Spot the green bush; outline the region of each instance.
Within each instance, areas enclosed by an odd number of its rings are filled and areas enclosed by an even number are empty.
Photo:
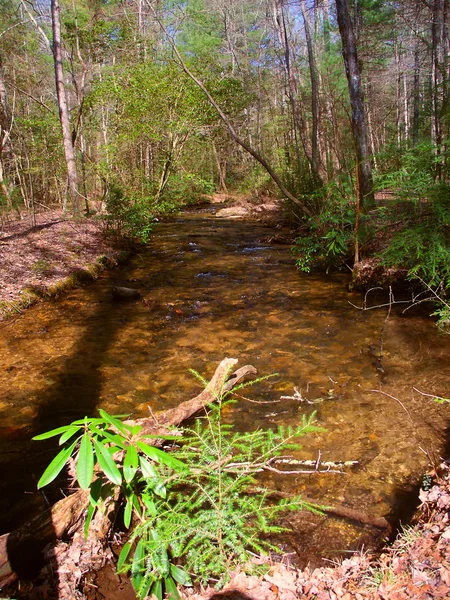
[[[340,181],[336,180],[316,191],[313,200],[317,206],[323,206],[320,214],[309,221],[307,234],[298,237],[292,250],[294,254],[298,255],[296,263],[300,270],[304,272],[310,272],[311,268],[315,266],[325,267],[327,271],[331,268],[339,268],[344,265],[346,260],[351,258],[354,245],[355,233],[355,208],[348,184],[345,180]]]
[[[191,575],[203,584],[214,580],[219,588],[227,579],[230,569],[238,566],[248,572],[257,569],[251,559],[257,554],[280,550],[266,536],[285,530],[275,522],[283,511],[307,509],[316,511],[320,508],[303,502],[300,497],[275,502],[269,499],[269,491],[255,479],[256,473],[272,466],[283,451],[298,449],[298,438],[317,429],[313,424],[314,415],[304,417],[298,427],[236,434],[231,426],[222,422],[221,409],[233,399],[228,395],[219,395],[217,405],[191,428],[184,430],[183,436],[166,436],[165,440],[176,440],[176,459],[173,454],[148,445],[144,439],[157,436],[143,435],[141,426],[131,426],[101,410],[100,417],[79,420],[34,438],[40,440],[58,436],[63,448],[46,469],[38,484],[39,489],[54,480],[73,455],[76,462],[76,478],[81,488],[90,490],[90,501],[85,528],[86,535],[93,516],[105,498],[114,496],[114,489],[120,486],[124,507],[124,526],[131,529],[129,539],[122,549],[118,563],[118,572],[129,572],[138,597],[142,600],[152,594],[161,600],[165,589],[171,599],[178,599],[177,585],[191,585]]]

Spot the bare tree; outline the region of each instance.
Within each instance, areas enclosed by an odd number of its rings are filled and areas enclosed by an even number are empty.
[[[67,201],[71,202],[74,214],[79,214],[80,210],[80,196],[78,190],[78,176],[77,172],[75,151],[72,138],[68,105],[64,81],[64,76],[62,58],[61,30],[60,23],[60,8],[58,0],[51,0],[51,9],[53,40],[53,48],[55,79],[60,121],[62,130],[63,144],[68,180],[66,201],[64,204],[64,210],[67,210]]]
[[[342,41],[342,49],[352,110],[352,126],[356,152],[358,175],[358,193],[361,205],[361,210],[366,210],[374,206],[374,198],[372,174],[368,140],[368,131],[366,119],[362,84],[353,25],[350,15],[348,0],[336,0],[336,6],[339,29]]]

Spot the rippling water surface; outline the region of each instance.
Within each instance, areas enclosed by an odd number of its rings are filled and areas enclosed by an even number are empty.
[[[260,374],[278,374],[247,393],[260,404],[241,397],[229,417],[242,429],[297,425],[302,414],[317,410],[317,421],[326,431],[305,438],[297,459],[316,459],[320,451],[323,461],[359,461],[357,466],[345,469],[347,474],[298,475],[275,479],[274,484],[283,491],[304,493],[322,503],[341,504],[378,516],[386,515],[419,479],[430,459],[442,452],[448,409],[414,390],[450,397],[450,337],[439,333],[432,322],[414,309],[402,314],[402,306],[394,306],[388,317],[387,308],[362,312],[351,305],[362,305],[361,295],[347,291],[347,275],[307,275],[297,272],[288,247],[264,242],[274,232],[266,226],[215,218],[210,211],[196,211],[158,226],[149,246],[125,268],[104,274],[96,283],[68,294],[61,300],[36,306],[0,330],[0,409],[1,523],[3,532],[22,519],[25,511],[43,507],[45,500],[35,492],[35,483],[52,454],[37,442],[28,442],[31,435],[86,415],[94,415],[97,408],[140,416],[176,405],[199,392],[199,385],[188,369],[193,368],[209,379],[220,360],[228,355],[255,366]],[[339,553],[373,541],[371,528],[302,513],[288,518],[295,530],[286,549],[295,548],[301,559],[317,561],[320,556],[334,557]],[[110,285],[137,287],[144,300],[125,304],[112,303]],[[382,340],[383,363],[376,362]],[[374,304],[387,299],[373,297]]]

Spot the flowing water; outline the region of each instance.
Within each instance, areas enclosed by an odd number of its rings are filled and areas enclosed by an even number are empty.
[[[295,458],[328,461],[358,461],[353,467],[344,467],[345,474],[332,473],[276,477],[272,483],[284,492],[303,494],[325,504],[339,504],[378,516],[388,515],[420,478],[430,460],[443,450],[448,409],[414,390],[450,397],[450,336],[441,335],[431,321],[415,309],[402,313],[403,305],[362,311],[351,305],[361,306],[363,297],[347,290],[348,276],[298,273],[288,247],[264,242],[274,231],[263,225],[214,218],[213,209],[185,213],[173,222],[158,225],[148,247],[125,268],[104,274],[96,283],[71,292],[62,299],[34,307],[18,319],[2,326],[0,345],[0,464],[3,474],[0,486],[0,518],[2,531],[8,531],[32,511],[41,509],[45,500],[35,490],[35,484],[53,451],[40,442],[29,442],[30,436],[87,415],[95,415],[97,408],[140,416],[173,406],[199,392],[199,382],[188,372],[191,367],[209,379],[222,357],[238,357],[240,365],[253,364],[261,375],[278,374],[245,393],[228,416],[242,429],[298,425],[302,415],[317,410],[317,423],[326,430],[304,438]],[[330,557],[373,541],[373,529],[338,519],[318,517],[305,513],[288,518],[294,529],[285,550],[296,549],[301,561]],[[117,305],[111,299],[111,284],[139,288],[144,299]],[[386,297],[372,298],[373,304],[386,301]]]

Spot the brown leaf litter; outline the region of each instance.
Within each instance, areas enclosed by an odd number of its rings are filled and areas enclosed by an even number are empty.
[[[298,570],[291,566],[282,564],[274,564],[263,578],[248,576],[241,572],[233,573],[230,581],[220,593],[211,588],[198,592],[188,590],[183,592],[183,600],[297,600],[427,600],[450,597],[450,473],[448,463],[440,465],[440,476],[429,490],[420,492],[421,504],[417,512],[415,525],[402,532],[392,546],[387,548],[381,556],[376,559],[362,552],[335,565],[313,569]]]
[[[0,228],[0,307],[6,309],[19,300],[23,290],[33,288],[44,292],[87,265],[93,264],[100,256],[105,255],[111,258],[116,258],[120,252],[104,237],[102,220],[94,217],[74,220],[64,217],[59,210],[49,210],[35,215],[35,220],[29,214],[22,220],[2,222]]]

